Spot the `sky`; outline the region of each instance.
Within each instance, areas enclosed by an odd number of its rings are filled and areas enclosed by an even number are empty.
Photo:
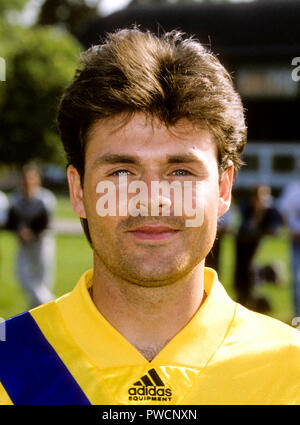
[[[115,1],[107,0],[103,0],[103,5],[102,3],[101,11],[103,14],[104,15],[108,15],[111,13],[116,12],[114,11],[124,8],[122,7],[126,7],[130,0],[113,0]]]

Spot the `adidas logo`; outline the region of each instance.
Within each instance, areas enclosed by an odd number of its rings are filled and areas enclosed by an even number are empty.
[[[148,371],[146,375],[142,376],[139,381],[135,382],[132,387],[129,388],[128,392],[130,401],[171,401],[172,397],[172,391],[169,387],[168,389],[163,382],[154,368]]]

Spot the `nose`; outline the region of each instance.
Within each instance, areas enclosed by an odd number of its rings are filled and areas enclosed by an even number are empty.
[[[139,195],[139,201],[136,205],[137,208],[139,208],[142,215],[154,216],[165,215],[170,215],[170,210],[172,203],[170,196],[170,190],[164,186],[169,183],[161,179],[161,176],[156,172],[149,172],[144,172],[142,180],[141,178],[142,186]]]
[[[172,204],[171,200],[167,197],[159,193],[158,194],[154,194],[152,193],[149,199],[141,199],[140,204],[141,213],[142,212],[150,212],[151,217],[152,216],[159,216],[160,212],[162,215],[170,213],[169,212]]]
[[[148,191],[148,195],[147,199],[142,198],[141,205],[141,209],[148,209],[150,216],[170,215],[170,211],[172,203],[170,196],[170,192],[168,182],[162,179],[162,177],[157,170],[153,170],[146,173],[144,173],[143,180],[147,185]]]

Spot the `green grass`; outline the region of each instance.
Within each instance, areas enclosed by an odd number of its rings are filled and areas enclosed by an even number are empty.
[[[84,237],[80,235],[58,235],[56,238],[57,249],[56,260],[56,278],[53,291],[56,297],[70,291],[74,287],[82,273],[86,270],[92,267],[92,251]],[[17,248],[16,238],[8,232],[1,232],[0,237],[0,317],[7,318],[22,312],[28,309],[28,300],[22,288],[17,282],[15,274],[15,256]]]
[[[283,270],[282,274],[283,278],[279,286],[267,282],[255,288],[255,295],[263,295],[267,297],[271,305],[271,310],[269,315],[290,324],[294,316],[292,304],[291,283],[290,261],[289,250],[289,242],[286,234],[282,234],[276,237],[265,237],[261,244],[255,257],[255,261],[261,265],[270,263],[279,262]],[[235,292],[232,284],[233,280],[234,263],[235,261],[233,253],[234,244],[234,240],[232,236],[227,236],[222,240],[221,251],[221,262],[220,279],[231,297],[235,299]]]
[[[290,283],[289,256],[289,245],[286,236],[282,235],[279,237],[270,237],[265,239],[261,245],[257,254],[256,259],[259,263],[266,263],[276,260],[280,260],[285,267],[284,280],[280,286],[275,286],[271,284],[266,284],[256,289],[257,293],[268,295],[272,308],[270,315],[283,321],[290,324],[293,317]],[[59,296],[69,291],[74,287],[82,273],[92,266],[92,252],[83,235],[57,235],[56,239],[57,245],[57,255],[56,278],[54,289],[55,296]],[[0,237],[0,317],[7,318],[27,310],[28,306],[26,296],[22,289],[17,282],[14,273],[14,265],[16,249],[16,241],[14,236],[8,232],[1,232]],[[223,284],[230,295],[235,299],[235,295],[232,283],[233,270],[234,264],[233,248],[234,240],[230,235],[223,239],[221,247],[221,264],[220,279]]]

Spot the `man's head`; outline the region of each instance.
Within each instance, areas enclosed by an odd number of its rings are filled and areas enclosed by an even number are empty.
[[[199,43],[190,38],[184,38],[181,33],[174,31],[158,37],[148,32],[133,29],[120,31],[109,35],[103,44],[93,46],[82,55],[81,60],[82,66],[76,70],[73,80],[63,95],[59,109],[58,122],[68,162],[76,167],[83,180],[85,170],[84,155],[89,133],[94,123],[102,119],[112,118],[120,114],[125,114],[128,118],[138,111],[148,115],[157,117],[168,126],[174,126],[181,118],[186,118],[192,123],[208,129],[214,137],[218,150],[218,158],[220,169],[226,169],[231,160],[236,172],[241,164],[240,156],[244,148],[246,136],[246,129],[240,97],[233,88],[231,77],[215,56]]]
[[[258,209],[265,208],[269,207],[272,199],[272,195],[270,186],[264,185],[260,185],[255,187],[254,187],[252,191],[252,195],[251,199],[254,207]]]
[[[37,165],[33,163],[29,163],[29,164],[24,165],[21,170],[20,180],[20,184],[22,192],[23,192],[24,196],[29,197],[33,196],[38,188],[40,187],[41,183],[41,176],[40,171]]]
[[[177,31],[158,37],[150,33],[132,29],[110,34],[102,45],[93,46],[82,57],[82,66],[76,72],[73,80],[62,98],[58,116],[58,122],[69,165],[68,171],[73,209],[84,220],[86,233],[91,240],[94,249],[108,267],[113,268],[118,258],[134,282],[144,278],[136,271],[144,263],[145,282],[154,259],[160,259],[161,265],[155,278],[163,280],[171,274],[170,270],[176,269],[174,276],[192,268],[208,254],[214,239],[217,217],[225,213],[229,206],[233,172],[237,172],[241,162],[240,157],[245,145],[246,129],[240,97],[234,90],[230,76],[217,59],[199,43],[192,39],[186,39]],[[152,180],[161,181],[179,176],[183,185],[183,179],[201,183],[205,209],[202,229],[183,229],[183,217],[165,217],[161,223],[168,225],[179,231],[171,245],[175,250],[173,255],[167,245],[168,241],[155,244],[131,238],[131,230],[150,221],[144,217],[132,217],[100,218],[95,212],[97,182],[102,180],[113,179],[123,173],[137,180],[144,180],[148,186]],[[116,154],[130,157],[123,169],[124,159],[117,162],[102,161],[105,156],[116,161]],[[194,156],[194,161],[177,159],[187,155]],[[172,254],[175,263],[169,261]],[[169,267],[163,268],[169,262]]]

